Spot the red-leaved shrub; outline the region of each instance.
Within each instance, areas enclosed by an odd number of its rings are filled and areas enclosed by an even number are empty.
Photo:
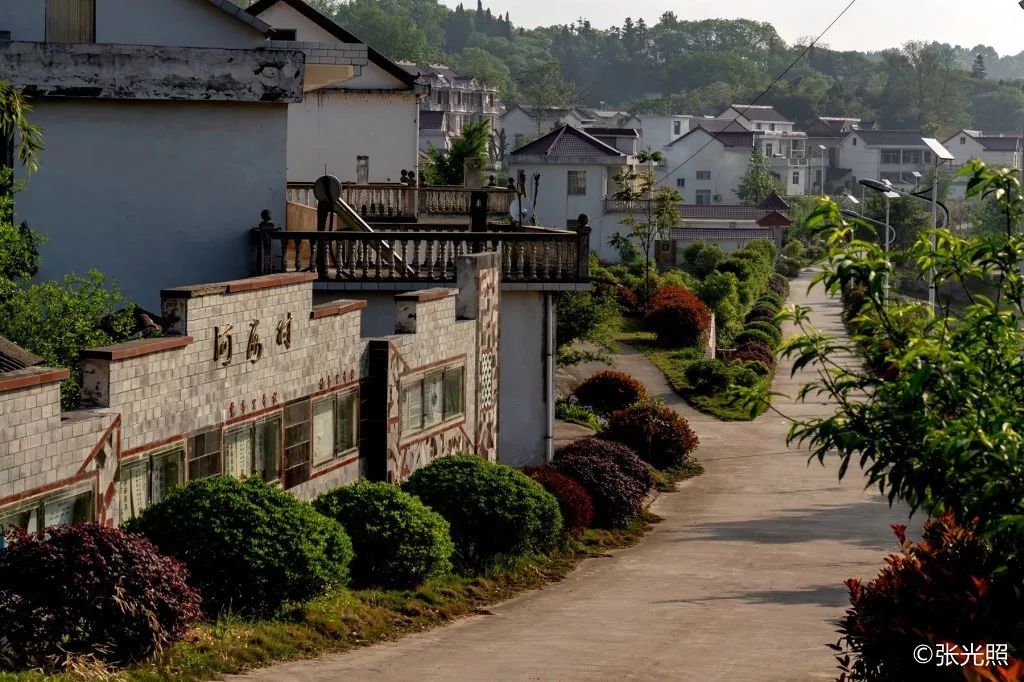
[[[653,482],[650,472],[646,471],[649,483],[644,483],[633,476],[638,474],[637,464],[628,461],[628,455],[637,456],[619,444],[592,438],[580,440],[558,448],[555,452],[552,464],[557,470],[581,484],[592,497],[595,513],[594,524],[603,527],[622,527],[642,512],[644,499]],[[629,470],[634,470],[632,476]],[[643,463],[638,461],[641,468]]]
[[[775,368],[776,359],[774,351],[765,343],[754,341],[749,341],[735,348],[729,359],[733,363],[739,362],[754,361],[760,362],[770,368]]]
[[[923,680],[964,680],[964,668],[958,663],[968,659],[960,655],[957,665],[941,667],[932,662],[926,668],[911,655],[919,645],[929,646],[934,654],[937,645],[980,645],[983,653],[987,644],[1009,643],[1009,658],[1019,657],[1024,638],[1024,597],[1018,594],[1014,578],[996,573],[997,563],[985,544],[970,529],[959,526],[950,514],[926,523],[922,541],[916,543],[905,539],[905,526],[894,524],[893,529],[900,541],[901,551],[888,557],[880,574],[866,585],[854,578],[847,581],[851,605],[840,622],[840,639],[834,647],[844,681]],[[980,679],[1022,679],[1005,676]],[[1023,667],[1017,662],[1018,674]]]
[[[551,465],[546,465],[539,467],[524,467],[523,472],[539,483],[558,500],[563,519],[563,530],[570,535],[577,535],[581,533],[592,525],[594,516],[594,508],[591,496],[580,483],[559,471]]]
[[[677,347],[701,345],[707,341],[711,322],[711,313],[705,304],[694,294],[682,286],[669,285],[658,289],[652,296],[648,305],[648,312],[644,318],[644,325],[656,334],[659,343],[664,346]]]
[[[17,529],[8,535],[11,541],[0,553],[0,661],[13,668],[38,667],[49,669],[67,655],[93,655],[105,661],[119,663],[144,657],[179,639],[200,616],[200,595],[186,583],[186,570],[178,560],[159,554],[153,544],[144,537],[92,523],[47,528],[45,536],[30,535]]]
[[[607,427],[601,433],[601,438],[624,444],[638,454],[640,458],[659,469],[666,469],[680,466],[685,463],[700,441],[685,419],[669,407],[641,404],[618,411],[609,416]]]
[[[585,380],[575,388],[574,394],[579,402],[591,408],[598,413],[605,414],[624,408],[646,398],[647,394],[646,388],[638,381],[628,374],[620,371],[607,370],[598,372]]]

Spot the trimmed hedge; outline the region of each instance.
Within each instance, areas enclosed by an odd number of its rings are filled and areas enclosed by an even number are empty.
[[[758,384],[762,378],[758,373],[744,364],[745,365],[734,365],[730,367],[730,372],[731,382],[736,385],[742,387],[752,387]]]
[[[739,362],[756,361],[761,363],[770,368],[774,368],[776,363],[775,352],[766,344],[755,341],[749,341],[737,347],[732,355],[732,362]]]
[[[680,347],[701,345],[707,341],[710,330],[711,314],[709,310],[699,298],[687,289],[676,286],[668,286],[660,289],[652,296],[648,312],[644,319],[644,325],[655,333],[659,343],[664,346]]]
[[[204,609],[210,616],[227,610],[249,614],[269,614],[278,611],[285,603],[306,601],[347,582],[353,552],[351,541],[340,524],[316,512],[311,505],[255,477],[241,481],[229,476],[216,476],[190,482],[173,490],[161,501],[147,508],[142,515],[126,524],[129,530],[143,534],[162,552],[180,560],[188,569],[191,583],[202,595]]]
[[[788,280],[785,276],[776,273],[772,275],[769,281],[769,289],[784,300],[789,297],[790,289],[790,285]]]
[[[767,303],[776,308],[777,311],[782,309],[784,305],[784,300],[779,296],[773,292],[767,291],[758,298],[757,303]]]
[[[786,257],[781,257],[776,265],[776,271],[791,279],[799,276],[803,268],[803,262],[797,259]]]
[[[710,395],[718,393],[726,389],[729,384],[729,376],[726,366],[722,361],[715,359],[702,359],[693,362],[686,367],[684,374],[687,382],[695,393],[703,395]]]
[[[539,483],[558,500],[563,520],[563,528],[568,535],[579,535],[592,525],[594,517],[594,507],[592,498],[585,488],[579,483],[550,465],[546,465],[539,467],[524,467],[523,472]]]
[[[778,325],[772,322],[756,321],[745,324],[745,330],[756,330],[768,335],[771,337],[773,346],[777,346],[781,343],[782,337],[782,332]]]
[[[626,407],[647,398],[647,391],[643,384],[625,372],[610,370],[598,372],[585,380],[574,389],[574,394],[580,403],[589,407],[600,414],[606,414]]]
[[[758,303],[749,311],[745,318],[745,323],[760,321],[772,322],[778,314],[779,310],[772,306],[766,303]]]
[[[458,569],[468,572],[482,572],[500,562],[533,552],[544,552],[553,547],[560,537],[562,522],[558,501],[542,486],[520,471],[507,466],[491,462],[471,453],[441,457],[414,472],[402,485],[402,489],[416,496],[448,521],[455,550],[453,561]]]
[[[451,568],[450,558],[454,550],[447,521],[439,514],[426,506],[416,497],[389,483],[360,481],[354,484],[337,488],[321,494],[313,503],[315,509],[326,516],[337,520],[345,529],[352,541],[355,554],[351,567],[354,580],[357,584],[404,588],[415,587],[429,578],[447,573]]]
[[[14,541],[0,552],[0,659],[13,668],[55,669],[69,655],[92,655],[110,663],[123,663],[145,657],[177,641],[200,616],[198,592],[186,583],[186,570],[178,560],[161,555],[146,538],[102,525],[89,523],[47,528],[45,536],[31,535],[19,530],[9,534]]]
[[[762,343],[773,349],[779,344],[776,338],[761,330],[748,328],[734,339],[735,346],[741,346],[749,342],[755,342]]]
[[[642,513],[644,501],[649,488],[627,473],[620,464],[624,447],[616,443],[589,437],[558,448],[555,452],[552,464],[558,471],[575,480],[587,490],[593,501],[595,513],[594,524],[600,527],[622,527]]]
[[[612,414],[605,429],[601,432],[601,438],[619,442],[635,451],[640,458],[659,469],[668,469],[683,465],[700,441],[685,419],[669,407],[645,404],[631,407]]]

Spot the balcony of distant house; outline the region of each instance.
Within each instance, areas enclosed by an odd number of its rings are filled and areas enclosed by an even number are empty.
[[[328,215],[318,218],[318,202],[312,184],[296,184],[288,186],[288,213],[284,230],[255,229],[256,271],[261,274],[303,271],[318,272],[318,288],[348,290],[404,290],[456,283],[456,257],[469,253],[500,252],[503,290],[589,290],[589,226],[584,224],[572,230],[515,224],[510,212],[517,195],[514,190],[493,185],[477,189],[449,186],[420,187],[397,183],[342,183],[338,202],[320,206]]]

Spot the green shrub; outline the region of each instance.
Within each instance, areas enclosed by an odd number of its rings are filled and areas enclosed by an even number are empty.
[[[172,491],[161,501],[147,508],[142,515],[126,524],[129,530],[146,535],[160,551],[181,561],[189,572],[190,582],[202,594],[204,611],[211,615],[230,610],[241,613],[266,614],[278,611],[286,602],[301,602],[320,595],[332,588],[346,583],[353,546],[341,525],[315,511],[311,505],[255,477],[241,481],[229,476],[217,476],[193,481]]]
[[[798,277],[802,271],[803,265],[801,261],[783,256],[778,262],[776,266],[776,271],[787,277],[792,278]]]
[[[619,306],[614,292],[560,292],[556,300],[557,315],[556,320],[556,338],[559,346],[569,343],[575,340],[592,338],[603,326],[619,315]]]
[[[702,278],[714,271],[717,266],[725,257],[724,253],[718,245],[701,241],[697,241],[688,246],[683,253],[687,264]]]
[[[773,292],[770,291],[766,291],[758,297],[757,302],[760,303],[767,303],[773,306],[778,310],[781,310],[784,306],[784,302],[782,298]]]
[[[734,339],[734,343],[739,346],[751,341],[756,341],[765,344],[773,349],[778,346],[778,342],[775,337],[758,329],[752,329],[748,328]]]
[[[813,245],[806,248],[802,255],[802,259],[806,262],[810,263],[814,263],[823,258],[826,252],[823,247],[817,245]]]
[[[447,573],[451,568],[450,558],[454,549],[447,521],[439,514],[427,507],[417,498],[392,484],[361,481],[351,485],[337,488],[320,495],[312,505],[322,514],[339,522],[345,529],[352,541],[355,555],[351,566],[353,579],[357,584],[402,588],[413,587],[432,577]]]
[[[683,465],[700,442],[685,419],[669,407],[650,404],[641,404],[613,413],[609,418],[608,426],[601,432],[601,438],[620,443],[635,451],[640,458],[658,469],[669,469]]]
[[[596,431],[600,429],[601,425],[600,419],[596,413],[588,407],[583,405],[573,396],[560,396],[556,397],[555,406],[555,417],[564,421],[578,424],[592,429]]]
[[[771,275],[768,285],[768,289],[784,300],[789,297],[790,287],[788,279],[783,275],[776,273]]]
[[[766,238],[757,238],[745,244],[742,250],[744,252],[756,254],[763,262],[769,264],[774,263],[778,255],[778,250],[774,241]]]
[[[749,367],[745,363],[729,366],[729,373],[732,384],[746,388],[752,387],[758,384],[763,377],[757,372]]]
[[[718,359],[702,359],[689,364],[684,372],[687,383],[695,393],[705,395],[716,394],[726,389],[729,384],[729,375],[725,364]]]
[[[767,377],[771,372],[771,366],[764,362],[753,359],[744,359],[731,364],[730,366],[746,368],[752,371],[761,378]]]
[[[714,314],[719,345],[726,346],[730,344],[733,337],[741,331],[743,315],[739,292],[740,283],[734,273],[712,272],[707,275],[696,291],[699,297]]]
[[[783,249],[783,255],[790,258],[796,259],[800,259],[804,256],[805,250],[804,244],[798,240],[792,240],[787,243]]]
[[[479,456],[467,454],[441,457],[415,472],[402,485],[403,489],[419,498],[448,521],[455,546],[453,560],[459,570],[470,572],[482,572],[502,561],[509,560],[528,553],[548,551],[558,541],[563,525],[557,500],[539,484],[518,470],[485,460]]]
[[[777,346],[782,341],[782,333],[779,327],[774,322],[758,321],[747,322],[745,329],[748,330],[755,330],[760,331],[770,336],[773,340],[773,345]]]
[[[700,285],[700,281],[692,275],[681,269],[675,268],[663,272],[660,281],[660,286],[678,286],[686,288],[692,291],[696,290]]]

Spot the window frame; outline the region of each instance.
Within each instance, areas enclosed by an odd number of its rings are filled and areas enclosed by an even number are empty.
[[[237,423],[225,428],[222,447],[226,469],[228,440],[235,435],[244,432],[248,432],[250,443],[249,463],[248,467],[249,472],[244,479],[258,474],[263,481],[269,484],[279,483],[282,477],[284,414],[282,410],[243,422]],[[271,441],[264,432],[264,458],[266,458],[266,443],[274,442],[274,458],[273,477],[267,478],[268,469],[265,462],[261,472],[257,466],[257,429],[265,429],[276,422],[277,437]],[[230,475],[230,472],[225,471],[225,475]]]
[[[282,411],[282,428],[283,438],[281,476],[282,485],[286,489],[292,488],[309,480],[312,469],[312,461],[313,457],[312,448],[312,399],[307,396],[286,403]],[[289,431],[298,428],[305,423],[305,440],[296,441],[289,445]],[[289,423],[289,411],[301,406],[305,406],[305,420]],[[305,459],[293,462],[290,456],[291,453],[304,448],[305,452]],[[299,479],[292,478],[292,472],[300,469],[305,469],[299,472]]]
[[[399,432],[402,439],[414,437],[426,432],[444,428],[465,418],[466,410],[466,382],[467,376],[465,360],[414,372],[401,378],[399,386]],[[426,380],[433,377],[439,377],[440,392],[439,396],[440,408],[440,417],[438,421],[427,424],[426,419]],[[405,405],[407,391],[414,391],[418,386],[420,407],[418,424],[410,425],[407,420]],[[461,375],[458,381],[459,390],[458,407],[453,411],[448,410],[449,383],[448,376],[457,372]]]
[[[677,188],[685,188],[686,182],[685,177],[679,177],[677,178],[676,179],[676,184]]]
[[[567,170],[567,196],[587,196],[587,170],[570,170]],[[582,191],[581,191],[580,180],[582,178]]]
[[[352,387],[336,391],[324,396],[320,396],[313,400],[311,416],[315,415],[315,410],[318,405],[330,404],[330,441],[331,455],[318,460],[314,452],[311,453],[311,465],[314,470],[327,466],[339,459],[349,456],[359,451],[360,444],[361,396],[358,387]],[[351,428],[351,444],[344,448],[339,440],[339,420],[341,416],[342,401],[349,401],[353,412]],[[315,420],[311,419],[311,442],[315,445],[318,436]]]
[[[186,461],[186,480],[188,481],[222,475],[224,471],[223,448],[223,430],[219,425],[190,435],[187,442]],[[193,463],[211,457],[216,457],[215,471],[202,476],[193,476],[192,471]],[[205,452],[195,457],[194,451],[198,439],[203,438],[204,449],[208,444],[208,439],[212,436],[216,436],[217,450]]]
[[[161,501],[170,490],[185,484],[188,466],[187,453],[187,442],[184,440],[178,443],[149,451],[140,456],[131,458],[120,462],[117,482],[119,499],[119,515],[122,523],[132,518],[136,518],[138,514],[124,514],[126,502],[125,497],[126,492],[123,488],[126,482],[125,477],[125,471],[145,467],[146,487],[146,498],[144,506],[137,512],[140,513],[152,505]],[[179,474],[177,482],[173,485],[164,487],[164,494],[158,499],[154,499],[154,480],[155,464],[157,460],[168,459],[176,455],[178,459]]]
[[[702,180],[709,181],[711,180],[712,172],[711,170],[696,170],[696,180]]]
[[[695,198],[694,196],[695,205],[711,205],[712,201],[711,200],[712,197],[710,189],[699,189],[695,191]],[[705,201],[701,201],[702,197],[707,199]]]
[[[96,505],[98,498],[94,479],[88,481],[71,484],[63,488],[40,495],[30,500],[20,502],[0,511],[0,522],[4,521],[20,514],[29,513],[35,512],[35,529],[24,529],[32,535],[40,535],[47,526],[45,522],[45,508],[47,503],[84,496],[88,495],[88,503],[85,508],[89,511],[86,519],[72,520],[71,523],[96,521],[97,515]],[[5,537],[7,526],[14,524],[2,524],[0,528],[0,550],[6,545]]]
[[[795,170],[793,171],[792,172],[792,184],[796,185],[800,184],[800,172],[799,170]]]

